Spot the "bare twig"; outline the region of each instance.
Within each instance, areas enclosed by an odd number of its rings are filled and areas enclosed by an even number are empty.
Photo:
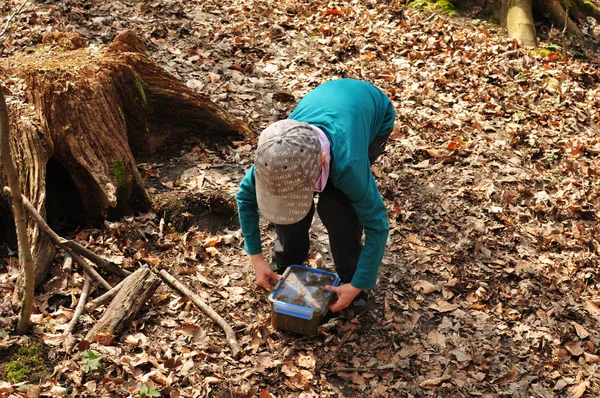
[[[73,252],[86,258],[96,264],[101,268],[108,272],[119,276],[126,277],[132,273],[123,269],[117,265],[101,257],[74,241],[61,237],[52,230],[47,224],[43,218],[25,196],[23,196],[23,201],[25,208],[33,217],[40,226],[43,231],[48,234],[54,244],[58,245],[66,250],[69,249],[68,253]]]
[[[71,272],[72,270],[72,264],[73,260],[69,253],[65,253],[64,258],[63,266],[63,270],[67,272]]]
[[[84,259],[77,254],[68,246],[64,242],[65,240],[55,233],[47,224],[40,214],[24,195],[21,195],[25,209],[31,214],[34,220],[38,223],[40,230],[47,234],[53,243],[59,246],[69,254],[88,274],[107,290],[112,289],[112,286],[97,273],[94,268],[87,263]],[[10,193],[10,188],[6,187],[3,189]]]
[[[367,368],[347,367],[349,368],[344,367],[340,367],[332,369],[329,373],[333,374],[336,373],[365,373],[386,372],[398,370],[396,366],[391,364],[379,366],[375,368]]]
[[[132,273],[123,269],[117,265],[101,257],[74,241],[61,238],[61,242],[68,246],[72,250],[78,254],[88,259],[93,262],[106,271],[121,277],[126,277]]]
[[[565,15],[564,26],[562,32],[562,36],[561,36],[563,47],[563,59],[566,63],[567,57],[567,46],[566,35],[569,17],[568,10],[569,12],[568,2],[565,11]]]
[[[65,341],[65,349],[68,353],[72,349],[74,340],[72,338],[68,338],[71,334],[79,318],[83,312],[86,303],[90,288],[90,277],[87,275],[85,275],[85,279],[80,298],[76,307],[75,311],[71,320],[67,327],[64,331]]]
[[[159,273],[163,280],[171,287],[177,291],[182,295],[190,298],[192,302],[204,312],[224,330],[228,344],[229,344],[234,357],[238,357],[241,351],[234,332],[228,323],[217,313],[201,298],[185,285],[179,281],[165,270],[163,269]]]
[[[20,7],[10,16],[6,22],[4,29],[0,33],[0,37],[1,37],[5,34],[8,29],[10,23],[13,18],[22,11],[22,10],[28,2],[30,0],[24,0]]]
[[[113,299],[114,297],[119,291],[130,276],[124,279],[111,289],[102,295],[91,301],[85,307],[88,312],[92,311],[101,305]]]

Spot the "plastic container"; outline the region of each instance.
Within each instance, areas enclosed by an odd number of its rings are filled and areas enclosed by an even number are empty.
[[[291,265],[286,270],[274,290],[269,296],[272,306],[272,324],[276,329],[288,331],[307,336],[318,334],[318,328],[327,312],[334,294],[323,289],[325,285],[338,286],[340,281],[338,275],[332,272],[299,265]]]

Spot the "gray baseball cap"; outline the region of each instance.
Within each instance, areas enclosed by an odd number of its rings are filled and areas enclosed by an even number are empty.
[[[314,186],[321,160],[321,145],[317,134],[309,124],[289,119],[284,119],[276,122],[267,127],[259,137],[255,160],[255,171],[257,200],[260,213],[270,222],[283,225],[292,224],[302,220],[309,212],[313,203]]]

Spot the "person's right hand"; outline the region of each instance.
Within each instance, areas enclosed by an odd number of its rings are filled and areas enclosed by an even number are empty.
[[[251,256],[252,263],[254,268],[257,284],[262,287],[268,290],[273,290],[275,284],[283,277],[275,273],[272,269],[270,265],[264,258],[262,254],[257,254]]]

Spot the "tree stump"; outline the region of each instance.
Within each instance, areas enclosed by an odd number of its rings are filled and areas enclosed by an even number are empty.
[[[193,91],[161,68],[146,56],[145,45],[132,31],[124,31],[106,48],[81,47],[85,44],[77,33],[62,34],[56,33],[44,38],[40,52],[0,60],[0,80],[13,95],[7,97],[12,139],[11,148],[20,177],[23,193],[50,224],[67,220],[76,224],[117,218],[135,212],[147,212],[151,207],[151,201],[137,168],[135,157],[148,155],[181,142],[184,136],[240,136],[249,132],[247,128],[206,97]],[[55,252],[50,242],[38,229],[35,222],[29,219],[28,227],[36,268],[37,285],[45,278],[47,268]],[[0,201],[0,216],[5,220],[11,209],[5,196]],[[10,222],[3,221],[0,227],[0,239],[10,239]],[[0,183],[5,186],[6,180],[0,169]]]
[[[101,319],[90,329],[85,338],[86,341],[91,342],[96,341],[105,345],[110,345],[119,334],[128,327],[131,322],[145,303],[152,295],[161,283],[161,279],[156,276],[149,268],[144,267],[137,270],[127,278],[121,288],[105,311]]]

